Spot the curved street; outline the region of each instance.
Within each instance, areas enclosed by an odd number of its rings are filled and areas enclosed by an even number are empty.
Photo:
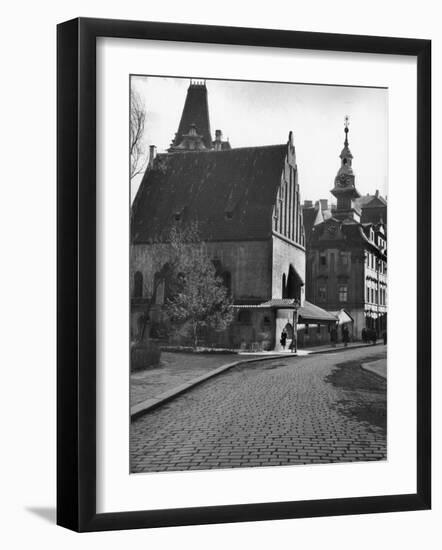
[[[386,380],[361,368],[361,363],[386,358],[386,346],[375,346],[339,352],[299,357],[283,356],[279,358],[236,367],[209,380],[132,422],[131,427],[131,472],[142,472],[264,466],[381,460],[386,459]]]

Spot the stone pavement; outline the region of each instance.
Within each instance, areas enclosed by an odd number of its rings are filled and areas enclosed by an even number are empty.
[[[386,358],[385,358],[374,361],[373,361],[362,363],[361,367],[380,376],[384,378],[387,378],[387,363]]]
[[[138,371],[131,373],[130,380],[130,399],[131,407],[147,399],[156,398],[165,392],[169,391],[181,385],[216,369],[222,365],[234,362],[241,359],[236,353],[226,354],[203,354],[171,352],[162,352],[161,359],[161,365],[157,367]]]
[[[283,357],[246,366],[239,366],[200,385],[131,423],[131,472],[140,472],[302,464],[381,460],[386,458],[386,434],[382,427],[362,421],[351,413],[356,402],[369,408],[371,404],[385,402],[385,392],[354,390],[337,386],[326,380],[335,369],[337,364],[344,362],[367,362],[386,352],[383,345],[337,353],[302,357]],[[374,377],[371,373],[360,370],[364,377]]]

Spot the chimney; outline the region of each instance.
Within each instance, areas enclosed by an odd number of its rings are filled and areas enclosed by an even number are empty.
[[[380,197],[379,196],[379,190],[376,190],[375,195],[376,198]]]
[[[156,157],[157,149],[155,145],[150,145],[149,148],[149,154],[148,167],[151,168],[152,168],[154,161]]]
[[[326,199],[320,199],[320,203],[321,209],[322,211],[327,210],[328,210],[328,200]]]
[[[214,149],[218,151],[222,150],[222,131],[219,129],[218,128],[215,132],[215,136]]]

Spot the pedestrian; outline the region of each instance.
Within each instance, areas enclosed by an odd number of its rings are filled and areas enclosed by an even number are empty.
[[[342,339],[345,347],[347,347],[349,340],[349,331],[347,327],[347,326],[344,325],[342,329]]]
[[[377,342],[377,334],[375,329],[371,329],[371,340],[373,345],[375,345]]]
[[[287,333],[285,329],[284,328],[281,334],[280,340],[280,344],[281,344],[283,350],[285,351],[286,344],[287,338]]]
[[[368,342],[367,333],[367,329],[364,327],[362,330],[361,336],[362,338],[363,343],[367,343]]]
[[[337,331],[336,326],[333,326],[330,332],[330,339],[333,347],[336,347],[337,339]]]

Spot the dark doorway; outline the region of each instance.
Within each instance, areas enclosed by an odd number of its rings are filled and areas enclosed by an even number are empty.
[[[295,299],[300,299],[301,295],[301,287],[303,286],[303,282],[292,265],[290,265],[289,272],[286,289],[286,298]]]

